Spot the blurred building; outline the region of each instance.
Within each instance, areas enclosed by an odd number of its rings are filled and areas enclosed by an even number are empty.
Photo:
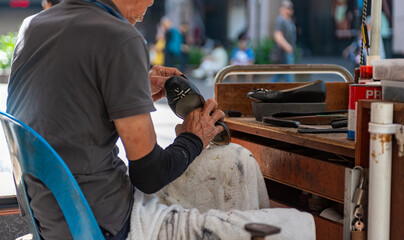
[[[156,0],[145,16],[144,22],[136,25],[149,42],[154,42],[158,23],[163,16],[167,16],[171,18],[175,26],[179,26],[183,22],[188,22],[191,28],[190,33],[197,44],[202,44],[206,38],[216,39],[220,40],[228,47],[232,46],[240,34],[246,33],[254,43],[266,37],[272,38],[274,30],[275,21],[282,0]],[[343,49],[351,43],[357,36],[361,17],[363,0],[293,0],[295,11],[295,20],[298,32],[298,45],[308,53],[314,55],[341,55]],[[12,31],[17,31],[23,19],[27,16],[41,11],[41,0],[0,0],[0,35]],[[403,0],[383,0],[383,11],[387,20],[387,35],[382,37],[391,48],[402,54],[403,48],[401,43],[404,36],[398,27],[403,15],[400,11]],[[372,0],[368,0],[368,13],[369,15]]]
[[[297,37],[298,45],[310,54],[317,55],[335,55],[340,56],[343,50],[347,46],[358,37],[361,21],[363,6],[363,0],[290,0],[294,3],[295,17],[295,21],[297,28]],[[403,48],[401,43],[404,35],[401,31],[399,22],[404,16],[400,10],[403,6],[403,0],[380,0],[382,3],[382,37],[387,57],[392,57],[397,54],[401,54]],[[255,42],[265,37],[272,37],[274,30],[275,20],[282,0],[249,0],[249,35]],[[368,0],[367,15],[370,15],[371,11],[372,0]]]
[[[294,17],[297,30],[297,35],[298,45],[309,51],[315,55],[329,55],[340,54],[345,47],[350,44],[357,35],[357,30],[359,26],[360,18],[359,10],[357,6],[358,0],[292,0],[294,7]],[[249,0],[251,12],[250,17],[250,35],[255,40],[273,36],[276,18],[279,14],[279,10],[282,0]]]

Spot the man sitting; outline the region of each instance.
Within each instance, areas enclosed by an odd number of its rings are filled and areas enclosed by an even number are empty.
[[[314,224],[311,215],[293,210],[293,214],[284,210],[267,209],[254,212],[230,212],[233,217],[225,218],[229,213],[217,212],[224,221],[220,226],[210,212],[203,213],[174,205],[158,204],[155,193],[180,176],[210,142],[223,127],[214,125],[217,121],[224,118],[224,113],[217,109],[217,103],[211,99],[207,100],[203,107],[195,110],[189,114],[182,124],[176,127],[177,137],[171,145],[164,149],[158,145],[150,112],[155,110],[153,102],[165,96],[164,83],[170,76],[183,74],[175,69],[156,66],[149,71],[148,54],[144,38],[132,25],[142,20],[148,6],[152,5],[153,0],[66,0],[56,6],[26,19],[21,27],[16,44],[10,77],[7,104],[7,112],[26,123],[46,139],[66,163],[83,192],[106,239],[124,239],[128,236],[133,239],[180,238],[201,238],[203,233],[212,232],[218,236],[227,229],[236,229],[240,239],[247,235],[242,228],[243,224],[252,221],[262,221],[282,227],[301,225],[303,230],[298,234],[281,236],[306,236],[308,240],[314,236]],[[71,234],[62,214],[51,192],[37,179],[28,176],[26,180],[27,192],[31,200],[30,204],[41,235],[45,239],[71,239]],[[125,165],[118,156],[117,139],[121,137],[129,164],[129,176]],[[233,196],[230,191],[225,199]],[[179,229],[175,233],[169,229]],[[220,228],[214,229],[211,224]]]

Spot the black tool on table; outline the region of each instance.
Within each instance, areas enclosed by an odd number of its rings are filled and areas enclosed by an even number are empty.
[[[203,97],[196,86],[192,82],[188,80],[184,77],[175,75],[167,80],[164,86],[166,92],[166,96],[169,105],[173,112],[180,118],[185,119],[188,114],[195,109],[203,106],[205,102]],[[230,132],[226,125],[221,121],[217,121],[215,125],[219,125],[223,126],[224,130],[217,135],[211,142],[217,145],[226,145],[230,143],[231,139]]]
[[[327,106],[325,101],[326,97],[326,84],[322,79],[317,81],[308,83],[296,87],[284,89],[276,89],[275,85],[270,89],[258,88],[260,89],[255,89],[247,93],[247,98],[252,99],[252,110],[257,121],[262,121],[262,118],[269,116],[275,113],[282,112],[304,113],[311,112],[323,112],[327,110]]]
[[[283,127],[298,128],[298,133],[346,133],[347,129],[339,128],[343,127],[346,122],[346,110],[339,111],[320,112],[312,113],[277,113],[267,117],[263,117],[263,123],[270,124],[276,126]],[[315,126],[318,125],[331,125],[332,128],[321,126]]]

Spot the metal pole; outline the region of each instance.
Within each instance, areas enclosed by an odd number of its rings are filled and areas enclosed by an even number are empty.
[[[284,73],[301,74],[335,74],[341,76],[346,82],[353,83],[353,78],[347,69],[338,65],[330,64],[290,64],[292,65],[284,64],[261,64],[259,65],[232,65],[224,68],[216,75],[215,80],[215,84],[220,83],[228,76],[232,75],[251,74],[259,74],[263,75],[268,74],[280,74]]]
[[[393,112],[394,104],[388,103],[375,102],[371,104],[371,122],[369,123],[370,141],[370,157],[369,161],[370,165],[369,170],[369,199],[368,210],[369,214],[368,223],[368,239],[373,240],[390,239],[390,221],[391,189],[392,143],[392,133],[395,133],[396,129],[395,125],[392,124],[393,118]]]

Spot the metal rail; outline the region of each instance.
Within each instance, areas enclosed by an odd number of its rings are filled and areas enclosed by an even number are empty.
[[[226,67],[219,71],[215,78],[215,84],[220,83],[228,76],[232,75],[249,74],[259,75],[268,74],[335,74],[340,76],[347,82],[354,83],[353,78],[350,72],[345,68],[341,66],[332,64],[294,64],[290,65],[284,64],[264,64],[260,65],[233,65]]]

